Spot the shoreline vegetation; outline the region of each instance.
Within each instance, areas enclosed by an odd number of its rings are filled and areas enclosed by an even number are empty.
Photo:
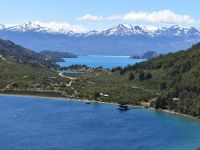
[[[86,103],[88,102],[102,104],[106,104],[115,105],[117,106],[121,104],[114,102],[99,101],[95,100],[83,99],[78,99],[67,97],[61,96],[59,97],[47,95],[39,95],[29,94],[31,93],[27,94],[7,93],[0,93],[0,96],[13,96],[30,97],[35,97],[49,99],[53,98],[53,99],[57,100],[61,100],[68,101],[68,100],[73,101],[77,101]],[[140,105],[141,106],[137,105],[133,105],[129,104],[128,106],[132,109],[134,109],[139,108],[152,110],[156,112],[161,112],[170,114],[175,115],[177,116],[186,118],[191,119],[198,121],[200,121],[200,118],[199,117],[195,117],[191,115],[187,114],[184,114],[170,110],[166,109],[156,109],[152,107],[148,107]]]

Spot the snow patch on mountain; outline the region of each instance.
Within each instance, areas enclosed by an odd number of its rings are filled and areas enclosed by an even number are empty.
[[[190,35],[196,36],[200,36],[200,30],[197,29],[193,27],[188,28],[179,26],[177,25],[169,27],[160,27],[152,26],[140,25],[120,24],[117,26],[113,26],[112,28],[101,31],[92,31],[85,33],[74,32],[73,29],[75,27],[68,25],[70,24],[62,23],[58,24],[54,23],[53,22],[48,24],[37,22],[30,22],[21,24],[13,25],[0,25],[0,30],[5,30],[15,32],[37,32],[42,33],[59,34],[71,36],[85,36],[83,37],[96,36],[98,35],[103,36],[122,36],[141,35],[154,37],[157,36],[187,36],[185,35],[192,36]],[[71,30],[68,29],[70,28]]]
[[[0,54],[0,59],[5,60],[3,61],[7,60],[1,55]]]
[[[5,29],[5,25],[0,24],[0,30],[1,30]]]
[[[27,32],[31,31],[36,32],[44,32],[53,33],[54,31],[52,29],[40,26],[39,24],[35,24],[35,23],[30,22],[28,23],[18,24],[13,26],[9,25],[8,26],[6,29],[6,30],[16,32]]]

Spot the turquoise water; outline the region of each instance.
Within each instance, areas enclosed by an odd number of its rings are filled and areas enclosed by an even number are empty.
[[[134,109],[124,112],[118,111],[114,105],[100,104],[92,104],[88,105],[83,102],[58,100],[47,98],[26,97],[10,96],[6,96],[0,95],[0,149],[5,150],[195,150],[200,144],[200,123],[196,121],[168,114],[145,109]]]
[[[58,64],[61,66],[68,66],[76,64],[82,65],[86,65],[90,67],[99,67],[101,66],[105,68],[113,68],[119,66],[123,67],[129,65],[129,64],[133,64],[141,62],[145,60],[146,59],[130,59],[129,56],[101,56],[92,55],[88,56],[80,56],[77,58],[65,58],[65,62],[59,62]]]

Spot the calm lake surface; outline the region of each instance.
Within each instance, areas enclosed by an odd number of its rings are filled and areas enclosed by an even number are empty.
[[[121,112],[117,110],[115,105],[101,104],[92,104],[88,105],[83,102],[58,100],[49,98],[26,97],[14,96],[8,96],[0,95],[0,149],[5,150],[195,150],[200,144],[200,122],[168,114],[145,109],[133,109],[126,112]]]
[[[133,64],[138,63],[146,60],[144,59],[130,59],[129,56],[101,56],[92,55],[88,56],[80,56],[76,58],[65,58],[65,62],[59,62],[57,63],[61,66],[68,66],[76,64],[83,65],[85,64],[86,65],[90,67],[99,67],[101,66],[105,68],[113,68],[119,66],[123,67],[128,65],[129,64]]]

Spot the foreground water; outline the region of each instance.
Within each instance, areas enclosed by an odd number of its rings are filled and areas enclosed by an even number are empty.
[[[67,58],[66,57],[65,62],[59,62],[58,64],[61,66],[68,66],[77,64],[80,65],[86,65],[90,67],[99,67],[101,66],[105,68],[113,68],[119,66],[123,67],[128,65],[131,64],[139,63],[140,62],[145,61],[145,59],[130,59],[129,56],[101,56],[91,55],[89,56],[80,56],[76,58]]]
[[[0,95],[0,149],[5,150],[124,150],[189,150],[195,150],[200,144],[200,123],[196,121],[171,115],[166,113],[156,112],[152,110],[142,109],[135,109],[125,112],[118,111],[114,105],[100,104],[93,104],[87,105],[83,102],[58,100],[47,98],[28,97],[6,96]]]

